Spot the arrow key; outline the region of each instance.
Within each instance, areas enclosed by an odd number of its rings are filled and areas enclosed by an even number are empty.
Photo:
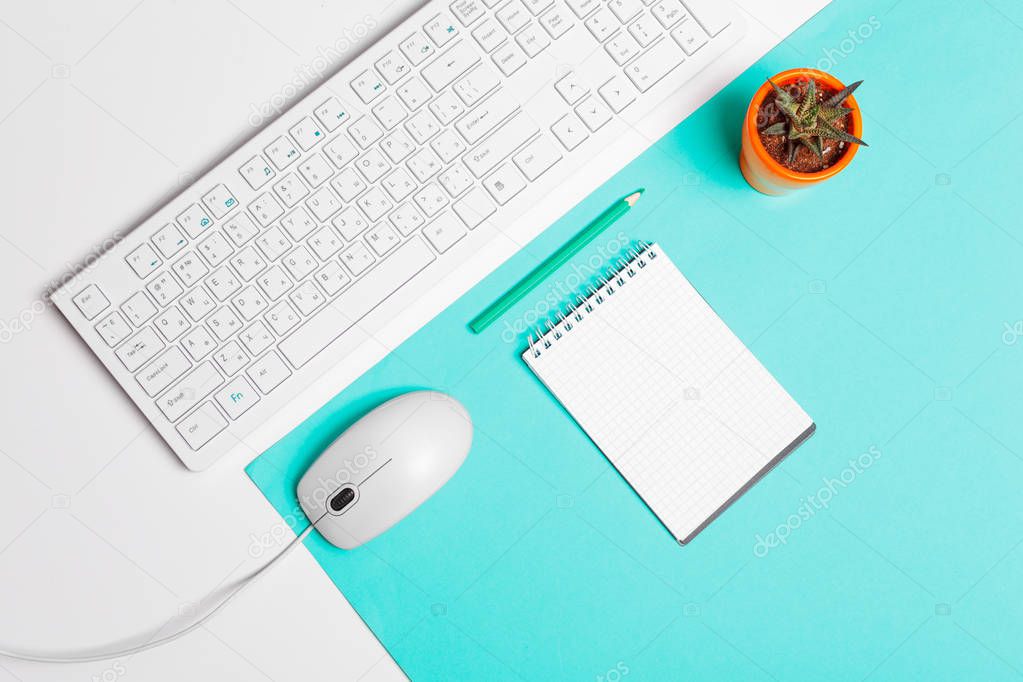
[[[572,150],[588,137],[588,133],[585,126],[582,123],[574,114],[567,114],[550,127],[552,132],[567,150]]]
[[[621,76],[614,76],[597,90],[600,96],[615,113],[619,113],[635,100],[634,88]]]

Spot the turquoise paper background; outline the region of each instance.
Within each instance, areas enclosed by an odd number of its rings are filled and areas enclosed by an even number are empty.
[[[1013,1],[838,0],[249,467],[249,475],[282,514],[295,513],[294,485],[310,461],[340,431],[382,400],[425,386],[450,392],[469,407],[477,428],[473,451],[453,480],[411,517],[367,546],[345,554],[314,534],[305,544],[413,680],[1008,680],[1023,676],[1023,505],[1020,491],[1023,474],[1023,296],[1020,172],[1023,147],[1023,5]],[[817,434],[684,549],[679,547],[520,361],[521,337],[509,343],[500,323],[478,337],[465,328],[470,318],[610,202],[640,185],[649,190],[635,210],[609,232],[658,241],[722,316],[818,423]],[[819,188],[783,199],[764,198],[746,187],[737,169],[739,127],[748,98],[765,77],[781,70],[822,62],[843,80],[866,79],[857,97],[865,112],[865,148],[846,173]],[[550,288],[521,303],[505,320],[520,319]],[[608,243],[606,238],[575,260],[577,266]]]

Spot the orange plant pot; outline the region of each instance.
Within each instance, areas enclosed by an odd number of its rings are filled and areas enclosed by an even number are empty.
[[[849,165],[858,150],[859,144],[850,144],[841,158],[831,166],[821,171],[810,173],[798,172],[785,167],[770,156],[761,142],[757,124],[758,114],[763,101],[772,90],[770,83],[765,83],[755,94],[748,108],[743,126],[740,167],[744,177],[753,188],[767,195],[780,195],[819,183],[839,173]],[[828,73],[814,69],[792,69],[780,73],[772,79],[780,88],[797,81],[813,78],[819,83],[837,91],[845,87],[843,83]],[[852,135],[862,139],[862,116],[854,97],[849,95],[844,104],[851,108]]]

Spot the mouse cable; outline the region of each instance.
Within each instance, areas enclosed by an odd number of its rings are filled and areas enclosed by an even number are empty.
[[[326,512],[312,523],[285,548],[265,564],[250,575],[211,610],[196,622],[172,634],[135,646],[119,650],[91,654],[66,656],[25,653],[0,649],[0,657],[40,663],[84,663],[101,661],[135,654],[155,648],[174,641],[200,627],[280,560],[287,555],[305,539],[316,525],[326,516]]]

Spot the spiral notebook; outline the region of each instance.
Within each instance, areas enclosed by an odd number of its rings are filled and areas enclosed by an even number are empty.
[[[532,339],[522,359],[560,402],[680,544],[686,544],[815,430],[814,422],[731,331],[656,244],[646,244],[631,253],[631,259],[589,292],[568,314],[551,321],[540,339]]]

